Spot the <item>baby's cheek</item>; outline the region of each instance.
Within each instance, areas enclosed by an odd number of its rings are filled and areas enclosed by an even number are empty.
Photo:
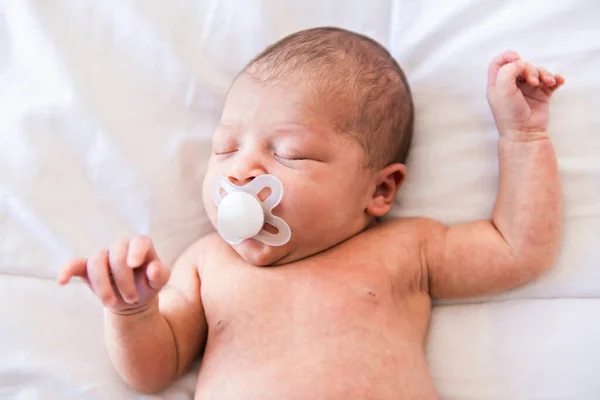
[[[275,208],[273,212],[276,216],[282,217],[290,226],[292,230],[292,236],[297,238],[304,237],[310,237],[332,228],[332,222],[336,220],[335,211],[338,206],[336,200],[325,195],[326,188],[322,186],[317,187],[305,186],[307,187],[289,188],[285,194],[280,205]]]
[[[314,234],[316,235],[322,232],[329,232],[336,227],[337,215],[335,203],[315,203],[308,207],[297,217],[299,228],[305,231],[308,231],[309,235]]]

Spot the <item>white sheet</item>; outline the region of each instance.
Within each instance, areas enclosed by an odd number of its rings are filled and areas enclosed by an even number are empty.
[[[142,399],[122,385],[109,364],[103,347],[100,306],[80,285],[58,290],[52,280],[62,262],[73,256],[88,254],[119,236],[142,232],[153,236],[163,257],[171,261],[186,245],[209,229],[200,200],[200,187],[211,135],[227,88],[236,71],[267,44],[295,30],[318,25],[338,25],[365,33],[385,44],[408,72],[417,106],[417,133],[408,167],[410,174],[393,215],[428,215],[451,223],[490,215],[497,182],[496,134],[485,99],[486,67],[493,54],[511,47],[526,57],[565,75],[568,83],[553,100],[551,125],[566,192],[566,233],[560,260],[552,271],[530,285],[496,297],[438,306],[433,313],[428,355],[433,374],[444,399],[600,399],[600,347],[597,343],[600,321],[600,252],[597,243],[600,231],[600,3],[596,0],[519,1],[515,0],[433,0],[321,1],[313,0],[189,1],[134,0],[130,1],[0,0],[0,398],[33,399]],[[194,380],[193,371],[178,385],[156,398],[191,399]]]

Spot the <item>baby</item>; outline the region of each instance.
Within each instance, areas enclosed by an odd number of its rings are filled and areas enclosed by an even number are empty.
[[[379,222],[390,209],[404,179],[413,126],[413,107],[409,86],[400,67],[383,47],[367,37],[336,28],[317,28],[294,33],[264,50],[238,75],[228,93],[220,122],[213,137],[213,151],[204,183],[204,206],[218,233],[203,237],[184,252],[171,268],[163,264],[148,236],[119,241],[88,259],[73,260],[59,273],[58,282],[65,285],[72,277],[82,278],[104,305],[106,341],[111,360],[124,381],[139,392],[157,392],[170,385],[202,357],[196,392],[196,399],[304,400],[309,399],[439,399],[426,364],[425,344],[432,299],[480,296],[511,289],[536,278],[554,264],[562,230],[562,194],[554,148],[547,132],[549,99],[565,78],[524,62],[511,50],[494,57],[489,67],[487,95],[500,135],[499,141],[500,185],[492,218],[450,227],[422,217]],[[225,208],[218,204],[234,193],[243,193]],[[238,215],[242,206],[250,216]]]

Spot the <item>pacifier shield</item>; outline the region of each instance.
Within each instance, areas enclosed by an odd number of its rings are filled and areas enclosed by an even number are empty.
[[[211,193],[213,201],[217,208],[217,230],[223,239],[234,246],[244,240],[252,238],[271,246],[281,246],[289,242],[291,235],[290,226],[281,218],[273,215],[272,211],[281,201],[283,194],[283,185],[277,177],[267,174],[258,176],[248,183],[242,186],[235,185],[223,176],[217,176],[211,184]],[[262,202],[257,196],[266,188],[270,189],[270,194]],[[265,230],[265,223],[275,228],[276,233]]]

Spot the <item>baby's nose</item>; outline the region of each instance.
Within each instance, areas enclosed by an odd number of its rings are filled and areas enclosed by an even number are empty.
[[[239,155],[228,171],[227,177],[231,183],[240,186],[247,184],[257,177],[266,173],[266,171],[255,151],[247,151]]]
[[[228,180],[233,184],[237,186],[243,186],[247,184],[253,180],[257,176],[248,176],[241,178],[232,175],[228,175]]]

